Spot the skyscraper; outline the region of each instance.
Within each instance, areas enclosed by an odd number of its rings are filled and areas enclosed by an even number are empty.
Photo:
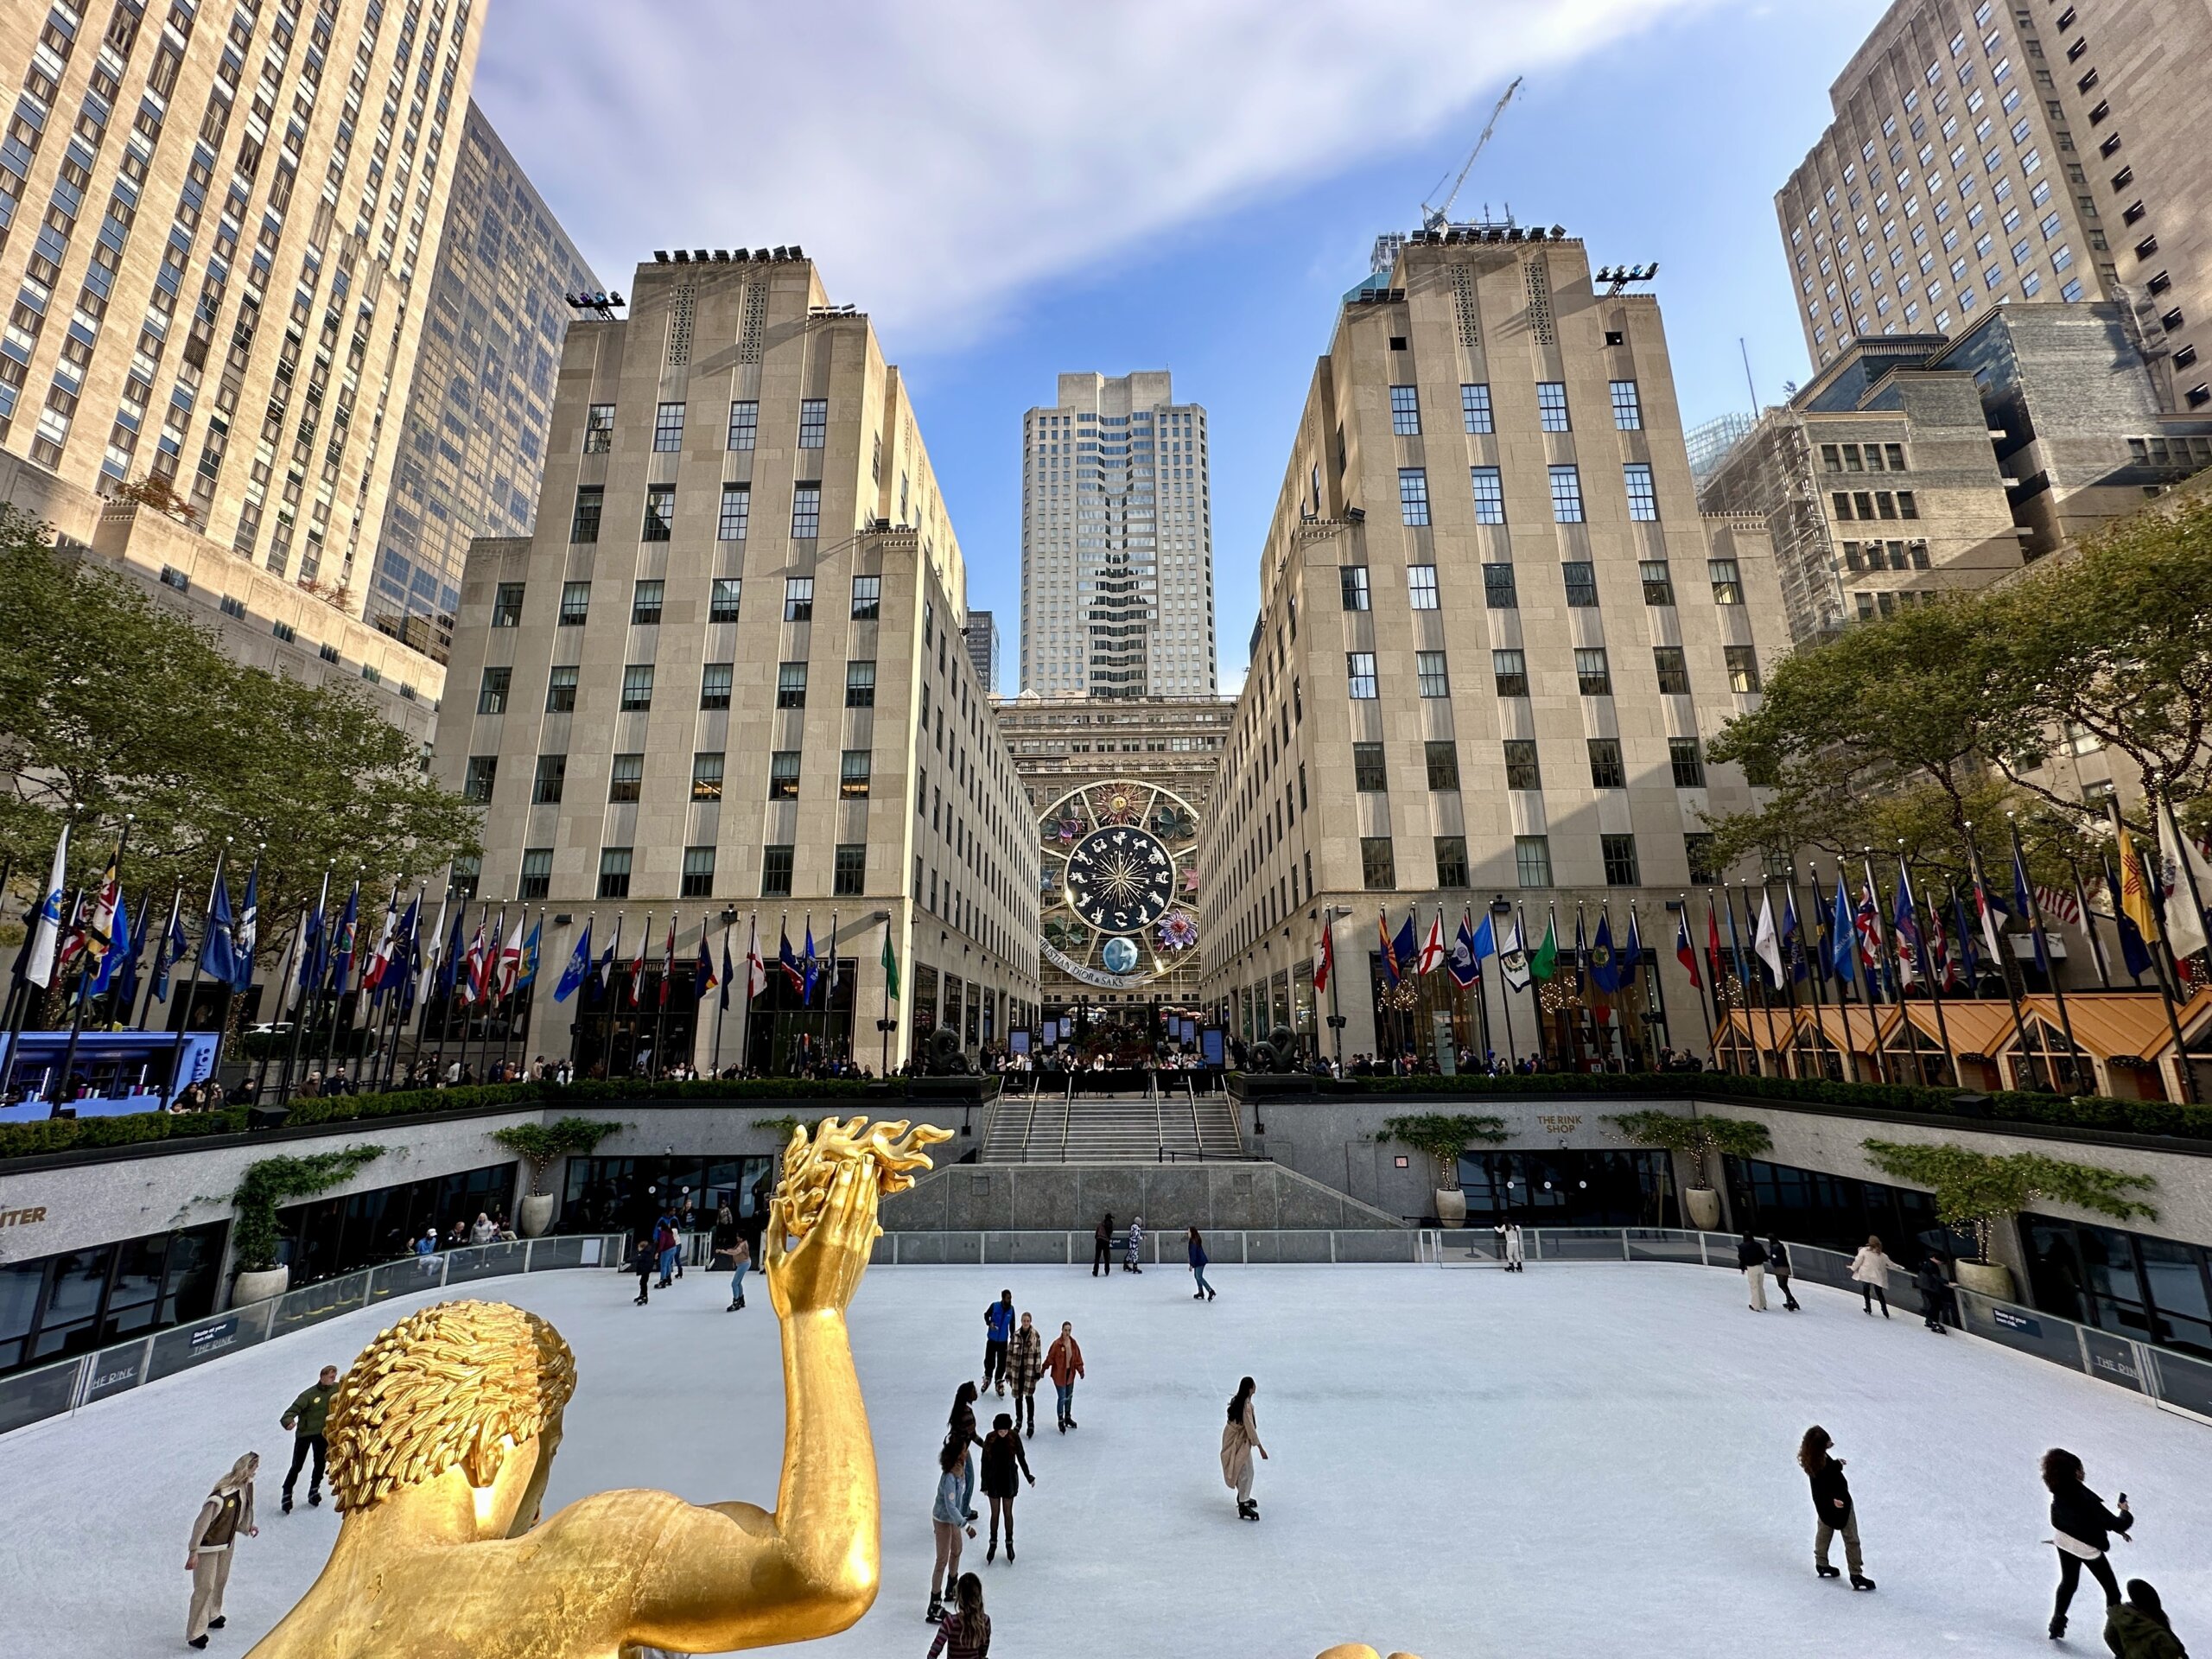
[[[1022,690],[1108,697],[1206,695],[1216,689],[1216,671],[1205,410],[1173,402],[1170,372],[1153,370],[1111,378],[1093,373],[1061,374],[1054,407],[1032,409],[1025,418],[1023,554],[1020,676]]]
[[[970,610],[963,630],[969,656],[978,678],[988,696],[996,696],[999,666],[1000,639],[993,612],[987,610]]]

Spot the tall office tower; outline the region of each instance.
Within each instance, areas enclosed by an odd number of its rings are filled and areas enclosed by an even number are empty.
[[[1615,282],[1594,290],[1584,245],[1556,232],[1459,227],[1410,235],[1391,270],[1349,293],[1313,382],[1260,562],[1260,616],[1199,859],[1207,999],[1248,1039],[1281,1027],[1344,1053],[1462,1048],[1575,1059],[1703,1043],[1700,993],[1675,962],[1677,906],[1690,892],[1692,937],[1703,938],[1707,887],[1718,880],[1706,816],[1750,809],[1755,795],[1738,768],[1709,764],[1705,745],[1726,721],[1758,706],[1763,670],[1788,643],[1766,530],[1757,518],[1699,515],[1657,302]],[[1529,992],[1486,961],[1478,993],[1381,951],[1378,918],[1394,938],[1478,929],[1589,950]],[[1328,929],[1335,971],[1316,1007],[1314,951]]]
[[[466,0],[325,0],[300,6],[78,5],[0,0],[0,66],[22,86],[0,143],[0,272],[16,290],[0,357],[0,492],[171,595],[196,594],[245,657],[369,677],[436,696],[441,670],[361,624],[368,550],[380,524],[453,174],[450,139],[468,100],[481,13]],[[167,480],[182,502],[174,512],[102,500],[149,479]]]
[[[1217,685],[1205,410],[1173,402],[1170,372],[1154,370],[1113,378],[1090,373],[1061,374],[1056,406],[1030,410],[1025,419],[1021,690],[1097,696],[1188,696],[1211,694]]]
[[[989,695],[996,696],[999,664],[1000,639],[993,612],[987,610],[969,611],[963,632],[978,678]]]
[[[482,112],[470,102],[455,163],[447,216],[376,557],[366,616],[375,626],[443,662],[448,653],[466,550],[472,538],[528,534],[547,433],[562,340],[573,313],[567,296],[601,286],[589,266]]]
[[[658,973],[672,927],[678,974],[688,976],[704,937],[718,965],[724,939],[741,962],[754,927],[771,960],[786,937],[797,959],[810,937],[823,972],[800,988],[778,972],[747,1012],[719,1022],[690,995],[602,1007],[577,1019],[578,1058],[625,1070],[642,1050],[790,1071],[810,1045],[893,1065],[937,1027],[957,1027],[969,1048],[1031,1021],[1037,995],[1039,861],[1027,799],[963,639],[965,567],[898,369],[886,364],[867,316],[830,306],[814,266],[797,250],[661,255],[636,270],[627,321],[573,323],[563,346],[533,536],[473,543],[462,597],[432,772],[484,807],[482,862],[454,868],[453,884],[485,904],[548,912],[543,961],[564,961],[588,921],[598,950],[620,932],[625,960],[642,945]],[[903,988],[891,1001],[881,963],[887,928]]]

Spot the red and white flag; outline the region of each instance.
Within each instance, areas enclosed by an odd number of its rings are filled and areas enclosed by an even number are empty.
[[[748,1004],[766,989],[768,982],[767,969],[760,950],[757,912],[750,923],[748,949],[746,963],[745,994]]]
[[[1442,912],[1440,909],[1422,944],[1417,961],[1417,971],[1423,976],[1430,975],[1442,966],[1446,957],[1446,950],[1442,927]]]
[[[1328,921],[1325,920],[1314,961],[1313,987],[1317,993],[1326,991],[1333,969],[1333,928]]]
[[[380,935],[362,970],[361,989],[371,992],[378,990],[391,963],[393,940],[397,919],[396,906],[397,887],[388,900],[387,909]]]
[[[2033,888],[2037,903],[2046,921],[2055,921],[2077,927],[2081,925],[2081,912],[2078,899],[2072,891],[2039,885]]]
[[[489,951],[481,919],[464,957],[463,968],[467,988],[467,1001],[479,1004],[485,1000],[489,977]]]
[[[629,1006],[634,1008],[641,1005],[641,988],[647,969],[646,954],[650,932],[650,912],[645,925],[641,931],[637,953],[631,964],[627,995]]]
[[[503,1000],[513,994],[518,980],[524,950],[524,931],[528,914],[526,906],[518,916],[511,935],[500,950],[498,974],[498,994]]]

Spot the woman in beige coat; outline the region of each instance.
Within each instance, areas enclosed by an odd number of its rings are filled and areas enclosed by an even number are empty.
[[[1884,1319],[1889,1319],[1890,1312],[1886,1298],[1886,1287],[1895,1262],[1885,1254],[1879,1237],[1870,1236],[1866,1244],[1857,1252],[1851,1265],[1851,1277],[1861,1286],[1864,1311],[1871,1316],[1875,1300],[1880,1301]]]
[[[258,1535],[254,1523],[252,1484],[258,1467],[258,1454],[248,1452],[217,1483],[198,1514],[189,1535],[186,1568],[194,1578],[188,1621],[188,1644],[197,1649],[208,1646],[208,1630],[224,1628],[223,1599],[238,1536]]]
[[[1252,1457],[1255,1451],[1262,1460],[1269,1456],[1258,1437],[1253,1397],[1257,1386],[1251,1376],[1244,1376],[1229,1406],[1221,1448],[1221,1462],[1224,1483],[1236,1491],[1239,1517],[1255,1522],[1259,1517],[1257,1506],[1251,1495],[1254,1470]]]

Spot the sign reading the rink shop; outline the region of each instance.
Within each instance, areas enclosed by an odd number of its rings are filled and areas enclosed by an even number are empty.
[[[1039,943],[1042,954],[1052,965],[1078,981],[1098,988],[1119,990],[1134,990],[1141,988],[1152,982],[1152,976],[1145,973],[1113,974],[1076,963],[1048,942]]]

